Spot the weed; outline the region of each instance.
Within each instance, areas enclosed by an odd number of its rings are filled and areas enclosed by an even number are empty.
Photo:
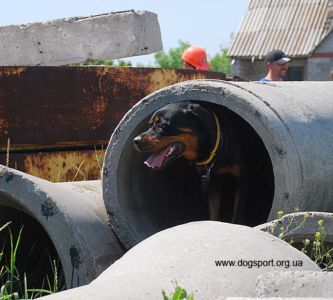
[[[6,156],[6,167],[10,166],[9,165],[10,160],[9,156],[10,150],[10,138],[8,138],[7,141]]]
[[[94,145],[94,149],[95,157],[99,170],[100,175],[102,171],[102,166],[104,158],[105,152],[103,148],[104,148],[102,144],[101,147],[100,151],[98,151],[97,147],[96,149],[96,145]]]
[[[162,292],[163,300],[194,300],[194,296],[192,292],[189,296],[186,290],[178,285],[176,281],[175,283],[175,291],[169,296],[167,296],[165,291],[163,289]]]
[[[81,170],[82,167],[85,161],[84,160],[80,163],[79,167],[74,166],[72,166],[78,170],[76,172],[73,179],[72,180],[73,182],[76,181],[77,177],[79,173],[83,176],[84,180],[86,180],[86,177],[85,179],[84,174]]]
[[[325,271],[333,271],[333,258],[332,256],[333,252],[333,248],[328,247],[325,242],[326,237],[326,233],[324,225],[324,221],[325,220],[321,219],[317,221],[318,227],[318,231],[315,232],[314,236],[313,241],[306,239],[303,242],[304,247],[300,250],[306,254],[314,261],[315,261],[318,266]]]
[[[326,232],[323,219],[317,220],[317,224],[318,228],[313,235],[314,236],[309,236],[301,241],[297,240],[295,242],[296,231],[304,227],[311,213],[305,212],[303,218],[299,220],[299,216],[294,214],[288,215],[284,215],[283,211],[278,211],[277,216],[278,218],[268,230],[272,234],[277,235],[280,239],[284,240],[290,244],[294,246],[312,259],[322,270],[327,271],[333,271],[333,249],[330,244],[326,240]]]
[[[287,236],[292,236],[292,234],[304,226],[309,216],[308,212],[305,214],[303,219],[299,222],[296,218],[294,214],[290,216],[292,217],[288,218],[288,222],[286,223],[283,222],[284,212],[281,210],[277,212],[278,221],[277,222],[280,226],[279,228],[280,232],[278,236],[280,239],[285,240]],[[270,228],[270,233],[274,234],[273,233],[275,229],[275,226],[272,226],[271,230]],[[291,244],[293,244],[293,238],[292,238],[287,241]]]

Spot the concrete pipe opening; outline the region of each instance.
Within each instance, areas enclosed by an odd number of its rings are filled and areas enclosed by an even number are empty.
[[[165,228],[195,220],[203,220],[208,218],[207,210],[200,193],[200,178],[195,168],[184,159],[179,159],[163,171],[153,171],[142,164],[148,155],[136,151],[133,146],[133,138],[148,127],[148,120],[154,111],[170,103],[192,101],[209,106],[221,118],[228,116],[241,139],[245,139],[251,142],[256,150],[246,159],[259,170],[256,175],[246,179],[251,181],[251,188],[248,192],[245,217],[240,224],[253,226],[274,219],[278,210],[290,212],[296,209],[329,211],[333,209],[333,190],[326,177],[333,174],[331,157],[318,146],[333,150],[333,144],[327,141],[332,138],[333,116],[332,85],[323,82],[261,84],[257,83],[231,83],[214,80],[195,80],[174,85],[160,90],[144,98],[126,114],[112,135],[106,153],[103,170],[103,197],[113,229],[124,245],[129,248],[149,236]],[[231,222],[231,201],[233,190],[233,180],[227,176],[224,180],[222,221]],[[312,160],[312,154],[324,165],[319,167]],[[309,168],[316,170],[315,177]]]
[[[0,231],[0,240],[2,255],[1,260],[2,266],[10,266],[11,256],[10,234],[13,236],[14,246],[19,239],[17,253],[15,259],[15,268],[20,276],[25,275],[29,289],[39,289],[42,287],[47,288],[47,279],[51,280],[57,276],[58,283],[57,287],[60,291],[65,289],[65,283],[64,274],[60,258],[50,238],[42,226],[35,219],[19,209],[6,206],[0,206],[0,227],[10,222],[7,228]],[[4,194],[0,194],[1,202],[12,203],[13,201]],[[18,291],[23,287],[18,285],[23,278],[13,284],[17,286],[13,289]],[[10,279],[5,276],[5,281]]]
[[[10,227],[16,233],[24,226],[21,240],[22,246],[18,251],[18,260],[25,268],[22,272],[30,273],[30,268],[33,273],[31,276],[36,288],[41,288],[39,280],[46,277],[52,267],[52,258],[57,260],[63,272],[64,284],[68,289],[90,283],[96,277],[123,254],[123,250],[109,227],[107,215],[102,198],[100,181],[90,181],[63,183],[53,183],[0,165],[0,225],[6,222],[11,222]],[[50,253],[51,261],[46,258],[48,252]],[[0,233],[6,234],[6,231]]]

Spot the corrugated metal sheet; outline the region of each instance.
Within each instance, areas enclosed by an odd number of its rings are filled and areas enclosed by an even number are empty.
[[[250,57],[263,58],[271,49],[282,49],[288,55],[294,57],[301,57],[308,56],[320,43],[333,28],[327,24],[330,0],[251,0],[249,6],[248,10],[233,40],[228,54],[233,57]]]

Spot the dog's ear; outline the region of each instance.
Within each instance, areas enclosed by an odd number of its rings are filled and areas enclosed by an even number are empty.
[[[206,108],[199,104],[195,103],[189,103],[186,109],[186,110],[189,115],[191,114],[198,118],[203,124],[204,125],[206,125],[203,127],[210,126],[212,122],[213,126],[215,124],[214,113],[210,110],[207,108]],[[208,124],[205,124],[203,123],[207,123]]]
[[[186,111],[195,114],[193,115],[198,115],[200,110],[201,110],[201,106],[199,104],[193,103],[189,103],[187,106],[186,110],[188,110]]]
[[[206,134],[206,138],[208,138],[209,142],[215,144],[216,138],[216,120],[214,114],[212,110],[197,103],[189,103],[187,109],[187,113],[190,117],[194,118],[200,122],[201,131],[202,129]]]
[[[183,107],[183,112],[188,116],[194,116],[198,118],[202,118],[206,114],[206,110],[202,108],[203,107],[199,104],[195,103],[188,103],[187,105]]]

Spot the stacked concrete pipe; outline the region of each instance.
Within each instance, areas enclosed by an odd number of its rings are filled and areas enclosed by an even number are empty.
[[[132,139],[147,127],[147,121],[154,111],[170,103],[190,100],[209,105],[222,117],[225,112],[234,117],[235,126],[245,128],[243,138],[250,138],[256,143],[259,155],[263,161],[262,177],[256,184],[256,191],[253,203],[249,203],[248,215],[251,221],[244,224],[254,226],[276,218],[277,211],[292,212],[296,209],[303,211],[318,211],[333,212],[333,186],[331,180],[333,176],[333,82],[275,82],[264,84],[256,82],[228,82],[213,80],[197,80],[177,84],[160,90],[145,97],[126,114],[112,135],[106,153],[103,170],[103,198],[115,232],[124,245],[128,248],[158,231],[175,225],[206,218],[202,213],[198,176],[195,170],[184,161],[180,159],[171,167],[162,172],[154,172],[144,166],[145,155],[134,150]]]
[[[27,273],[29,287],[34,283],[36,288],[41,288],[42,276],[47,274],[52,276],[52,258],[60,262],[58,273],[63,271],[66,287],[70,288],[79,286],[89,283],[94,279],[112,263],[122,255],[123,251],[108,225],[107,214],[102,200],[101,181],[91,181],[72,183],[53,183],[0,165],[0,226],[11,221],[10,227],[15,237],[23,225],[22,237],[17,256],[18,268],[23,267],[23,271]],[[1,246],[7,244],[7,234],[5,230],[0,231]]]

